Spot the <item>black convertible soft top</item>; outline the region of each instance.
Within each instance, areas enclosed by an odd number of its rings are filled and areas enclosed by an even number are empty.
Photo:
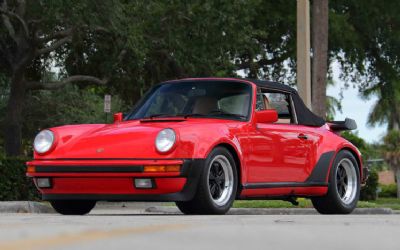
[[[326,123],[324,119],[318,116],[310,111],[299,96],[297,91],[293,88],[283,84],[275,82],[263,80],[259,80],[245,79],[252,82],[258,86],[273,89],[285,91],[290,93],[292,97],[294,103],[298,124],[310,126],[320,127]]]

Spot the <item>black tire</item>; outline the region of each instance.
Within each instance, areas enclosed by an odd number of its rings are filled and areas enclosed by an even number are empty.
[[[204,167],[199,182],[196,193],[194,197],[191,201],[184,201],[176,202],[177,206],[183,214],[224,214],[228,212],[232,205],[236,196],[238,179],[237,175],[237,171],[235,162],[230,152],[226,148],[222,147],[216,147],[208,156],[203,167]],[[223,204],[217,204],[218,197],[213,198],[210,190],[209,177],[210,170],[212,165],[211,163],[215,163],[216,159],[221,158],[221,156],[229,161],[229,167],[232,171],[232,180],[233,182],[231,188],[232,192],[227,192],[228,194],[224,200]],[[214,186],[214,195],[217,188],[221,192],[220,187],[216,188]]]
[[[95,207],[96,203],[96,201],[76,200],[57,200],[55,201],[50,201],[50,202],[52,206],[56,211],[57,212],[63,215],[83,215],[87,214]]]
[[[200,213],[194,203],[192,199],[191,201],[179,201],[175,202],[176,205],[180,211],[184,214],[189,215],[200,214]]]
[[[360,176],[359,167],[357,162],[352,153],[346,150],[342,150],[336,156],[330,171],[329,176],[329,184],[328,191],[326,195],[322,197],[314,197],[311,199],[314,207],[319,213],[324,214],[349,214],[356,208],[360,193]],[[356,178],[351,178],[357,182],[353,186],[354,190],[350,196],[354,198],[350,198],[345,203],[343,200],[344,195],[349,187],[347,189],[343,189],[340,184],[341,179],[343,184],[345,181],[344,177],[338,179],[338,172],[343,166],[343,162],[349,161],[347,165],[349,169],[354,167]],[[349,178],[352,177],[347,177],[347,181],[349,184]],[[353,163],[351,168],[349,163],[349,162]],[[339,194],[339,192],[342,193],[344,192],[344,194]]]

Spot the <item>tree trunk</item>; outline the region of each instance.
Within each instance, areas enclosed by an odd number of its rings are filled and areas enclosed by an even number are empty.
[[[312,108],[313,112],[320,116],[324,118],[326,117],[326,83],[328,64],[328,18],[329,14],[328,5],[328,0],[314,0],[312,3]]]
[[[395,171],[396,178],[397,190],[397,198],[400,199],[400,168],[397,168]]]
[[[11,84],[11,89],[9,98],[6,109],[6,115],[4,119],[5,124],[4,131],[5,147],[5,151],[7,156],[17,156],[21,154],[22,135],[21,129],[23,120],[22,113],[23,105],[26,98],[26,93],[25,80],[23,74],[16,73],[12,75]]]

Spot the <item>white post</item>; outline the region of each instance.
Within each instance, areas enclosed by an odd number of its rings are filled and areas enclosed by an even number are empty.
[[[297,0],[297,85],[299,94],[308,108],[311,109],[311,73],[310,50],[310,11],[309,0]]]
[[[107,116],[109,112],[110,114],[111,110],[111,95],[106,94],[104,97],[104,105],[105,119],[105,123],[107,123]]]

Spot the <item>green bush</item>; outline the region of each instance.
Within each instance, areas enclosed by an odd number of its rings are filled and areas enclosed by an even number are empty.
[[[22,158],[6,158],[2,157],[0,160],[0,200],[3,201],[28,200],[36,200],[40,199],[39,193],[33,183],[32,179],[26,177],[26,167],[25,162],[30,159]]]
[[[387,185],[380,185],[381,191],[379,193],[379,197],[392,198],[396,198],[397,196],[397,185],[395,184],[391,184]]]
[[[376,200],[377,196],[378,182],[378,174],[376,170],[371,170],[370,174],[365,185],[365,186],[362,187],[360,195],[360,200],[366,200],[364,201],[372,200]]]

